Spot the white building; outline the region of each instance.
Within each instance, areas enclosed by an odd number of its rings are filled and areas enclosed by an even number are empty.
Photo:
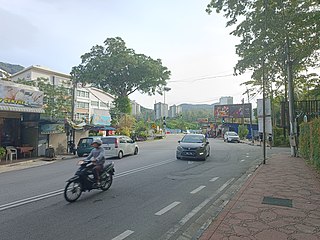
[[[135,116],[140,115],[141,113],[141,105],[136,102],[137,101],[132,100],[131,103],[131,114]]]
[[[109,126],[111,119],[109,111],[114,100],[113,96],[99,89],[92,87],[78,87],[76,88],[75,103],[75,120],[84,120],[87,124]],[[14,81],[21,79],[32,81],[42,77],[49,80],[51,84],[58,86],[64,85],[65,87],[70,88],[70,93],[71,95],[72,84],[70,75],[39,66],[31,66],[12,75],[11,78]],[[58,133],[44,133],[40,132],[40,137],[39,144],[44,144],[47,148],[49,144],[55,148],[56,152],[66,152],[67,143],[70,139],[70,134],[64,132]],[[75,131],[75,143],[77,143],[80,138],[88,136],[88,131]],[[64,124],[62,124],[62,129],[64,129]],[[49,135],[49,138],[44,136]]]
[[[182,108],[181,106],[173,105],[171,106],[170,106],[168,114],[169,119],[170,118],[174,118],[178,116],[182,113]]]
[[[229,96],[223,96],[225,97],[221,97],[219,101],[219,105],[226,105],[233,104],[233,97]]]
[[[112,102],[114,101],[114,97],[111,95],[103,91],[96,88],[90,87],[77,87],[76,91],[75,102],[75,120],[85,120],[88,124],[94,115],[102,117],[110,117],[109,111],[112,106]],[[44,78],[49,80],[51,84],[56,85],[63,85],[71,88],[72,85],[70,75],[52,70],[41,66],[35,65],[24,69],[21,71],[12,75],[11,78],[14,82],[20,79],[31,80],[29,81],[35,80],[39,78]]]
[[[168,105],[160,102],[159,103],[155,103],[154,105],[155,117],[156,120],[160,119],[164,117],[168,117]]]

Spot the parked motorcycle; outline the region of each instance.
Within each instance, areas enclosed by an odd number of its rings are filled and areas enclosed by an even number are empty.
[[[73,177],[68,180],[64,190],[64,198],[69,202],[74,202],[81,196],[82,192],[89,191],[93,189],[100,189],[104,191],[108,190],[111,186],[113,181],[113,176],[115,171],[113,162],[107,163],[101,171],[100,176],[100,186],[96,186],[92,171],[94,164],[90,161],[84,161],[82,160],[78,162],[79,168]]]

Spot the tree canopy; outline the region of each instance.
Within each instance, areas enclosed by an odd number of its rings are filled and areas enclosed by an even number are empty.
[[[163,88],[166,84],[171,74],[167,67],[163,66],[161,59],[153,59],[149,56],[137,53],[132,49],[127,47],[124,41],[119,37],[115,38],[107,38],[104,42],[104,46],[98,45],[91,48],[91,51],[81,56],[82,61],[80,65],[73,67],[71,73],[73,80],[86,84],[90,84],[114,95],[118,98],[125,98],[133,92],[137,91],[151,95],[157,92],[161,93]],[[126,104],[122,104],[126,101],[119,101],[119,106],[125,105],[124,109],[125,113],[129,110]]]
[[[234,28],[231,32],[231,34],[240,38],[240,42],[236,47],[236,53],[240,58],[234,68],[235,74],[241,74],[248,70],[252,71],[252,79],[243,84],[250,86],[252,91],[256,93],[256,89],[262,85],[262,59],[264,63],[265,70],[268,74],[268,88],[279,90],[284,85],[286,78],[286,63],[286,54],[289,54],[296,86],[301,93],[307,85],[313,90],[319,83],[319,77],[312,74],[305,74],[305,72],[311,68],[319,67],[320,50],[320,26],[319,22],[320,16],[320,3],[316,0],[295,1],[289,0],[241,0],[237,1],[229,0],[211,0],[207,7],[207,12],[210,14],[214,10],[218,13],[222,12],[228,20],[226,25]],[[277,94],[282,91],[276,91]]]

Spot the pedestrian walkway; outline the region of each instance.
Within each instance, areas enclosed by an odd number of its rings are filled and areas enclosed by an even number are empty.
[[[56,161],[67,159],[75,158],[77,156],[73,155],[58,155],[53,159],[41,157],[36,158],[22,159],[15,160],[11,163],[12,162],[8,162],[2,161],[0,164],[0,173],[9,172],[9,171],[26,169],[29,168],[41,166],[50,164]]]
[[[229,203],[203,234],[200,240],[251,240],[255,239],[262,240],[311,240],[320,239],[320,176],[316,171],[306,164],[302,158],[294,158],[281,154],[268,159],[266,165],[261,165]]]

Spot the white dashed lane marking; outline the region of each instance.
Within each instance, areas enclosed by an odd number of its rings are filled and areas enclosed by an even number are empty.
[[[129,236],[134,233],[134,231],[128,230],[126,230],[126,231],[122,233],[116,237],[111,240],[122,240],[128,237]]]
[[[207,186],[202,186],[204,185],[200,186],[189,193],[194,194],[195,194],[200,191]]]
[[[182,202],[174,202],[172,203],[166,207],[155,213],[155,215],[160,216],[169,211],[181,203]]]
[[[215,177],[211,179],[210,182],[213,182],[217,180],[218,178],[219,180],[219,177]]]

